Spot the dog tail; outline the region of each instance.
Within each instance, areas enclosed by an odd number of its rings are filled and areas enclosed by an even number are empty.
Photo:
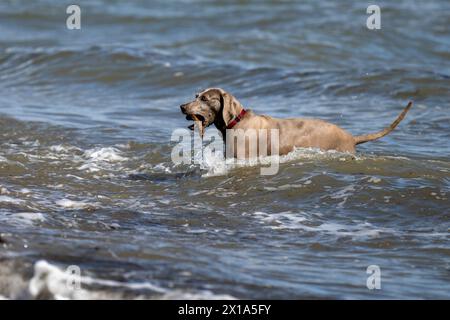
[[[393,130],[395,129],[398,124],[402,121],[406,114],[412,106],[413,104],[411,100],[393,123],[388,127],[381,131],[376,133],[357,136],[354,137],[355,145],[375,140],[380,138],[388,134]]]

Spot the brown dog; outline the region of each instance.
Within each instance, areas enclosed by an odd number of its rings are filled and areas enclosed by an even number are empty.
[[[279,137],[279,143],[278,154],[283,155],[289,153],[296,147],[313,147],[325,150],[334,150],[354,153],[356,145],[381,138],[391,132],[400,122],[412,106],[411,101],[393,123],[388,127],[377,133],[358,136],[354,136],[335,125],[321,120],[296,118],[284,119],[279,119],[263,115],[257,115],[249,110],[245,110],[239,101],[230,94],[219,88],[209,88],[196,95],[196,100],[179,106],[187,120],[201,121],[200,132],[201,136],[205,128],[213,123],[221,133],[226,144],[227,129],[243,129],[238,132],[244,132],[248,129],[254,129],[259,132],[263,129],[278,129]],[[266,141],[268,150],[258,151],[258,154],[271,155],[271,138]],[[234,155],[236,158],[238,148],[245,147],[247,157],[248,155],[249,143],[246,138],[245,146],[234,145]],[[195,126],[188,127],[193,130]]]

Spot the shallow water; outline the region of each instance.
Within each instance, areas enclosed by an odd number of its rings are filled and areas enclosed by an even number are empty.
[[[240,2],[152,1],[77,1],[82,9],[82,30],[65,30],[66,7],[48,0],[28,1],[1,1],[0,6],[0,250],[0,297],[12,298],[374,298],[450,298],[450,214],[449,210],[450,174],[450,61],[450,4],[446,1],[382,3],[382,30],[372,31],[365,28],[367,5],[348,2]],[[355,155],[299,149],[282,158],[278,175],[260,176],[260,166],[223,166],[210,157],[200,164],[175,166],[170,157],[174,143],[169,140],[173,130],[189,125],[177,106],[193,98],[195,93],[210,85],[223,87],[256,112],[282,117],[317,117],[336,123],[356,135],[376,131],[390,123],[410,99],[416,101],[412,110],[393,133],[378,141],[361,145]],[[81,291],[66,290],[64,270],[71,265],[79,266],[83,275]],[[368,290],[366,269],[370,264],[381,267],[382,290]]]

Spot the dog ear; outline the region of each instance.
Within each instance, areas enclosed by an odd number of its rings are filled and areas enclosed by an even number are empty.
[[[224,92],[222,92],[221,95],[221,105],[222,111],[221,109],[222,114],[222,118],[224,122],[225,126],[231,121],[231,117],[230,111],[232,107],[232,98],[228,93]]]
[[[222,114],[222,118],[224,122],[225,126],[227,126],[231,120],[235,118],[242,108],[241,104],[237,100],[237,99],[230,94],[224,91],[221,94]]]

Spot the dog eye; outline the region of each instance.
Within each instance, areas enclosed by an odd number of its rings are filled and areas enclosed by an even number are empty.
[[[202,96],[201,99],[203,101],[207,101],[208,100],[206,96]]]

